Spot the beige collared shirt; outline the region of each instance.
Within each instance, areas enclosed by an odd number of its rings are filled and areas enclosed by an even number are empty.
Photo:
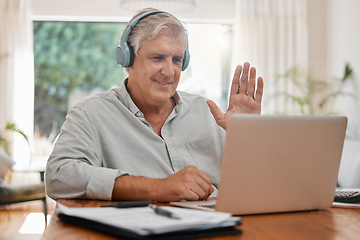
[[[114,183],[116,178],[125,174],[155,178],[164,178],[190,165],[194,165],[211,177],[214,184],[218,182],[225,131],[217,125],[206,103],[206,98],[179,91],[174,96],[176,105],[163,126],[161,132],[162,138],[156,134],[132,100],[123,82],[120,88],[115,88],[103,93],[93,95],[83,100],[70,110],[48,162],[46,172],[46,189],[49,196],[53,198],[82,198],[110,200]]]

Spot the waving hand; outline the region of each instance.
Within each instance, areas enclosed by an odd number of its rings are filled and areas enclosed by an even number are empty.
[[[250,64],[247,62],[245,62],[243,67],[240,65],[238,65],[235,71],[231,86],[229,102],[229,106],[224,115],[221,111],[213,101],[209,100],[208,99],[207,103],[218,125],[226,129],[226,124],[227,120],[231,114],[235,113],[250,114],[261,114],[261,104],[263,92],[263,77],[258,77],[256,85],[256,69],[253,67],[250,68]]]

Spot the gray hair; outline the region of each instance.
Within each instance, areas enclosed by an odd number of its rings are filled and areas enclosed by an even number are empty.
[[[148,16],[140,20],[135,26],[132,30],[128,38],[128,43],[133,47],[134,53],[136,56],[143,40],[151,40],[155,39],[158,34],[161,30],[166,30],[166,34],[170,34],[172,36],[177,36],[181,35],[184,43],[184,47],[186,48],[188,44],[188,37],[187,32],[183,23],[178,20],[177,18],[170,14],[165,12],[163,13],[159,13]],[[152,8],[148,8],[139,12],[134,18],[139,15],[146,12],[151,11],[160,11]]]

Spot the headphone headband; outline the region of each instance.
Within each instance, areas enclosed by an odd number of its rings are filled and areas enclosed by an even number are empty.
[[[118,65],[122,66],[123,67],[131,67],[133,63],[134,55],[134,51],[132,46],[128,44],[128,38],[131,32],[138,22],[143,19],[149,16],[160,13],[165,13],[167,12],[159,11],[150,11],[141,14],[130,21],[124,30],[120,40],[120,44],[117,46],[116,53],[116,58]],[[190,56],[188,49],[188,46],[186,46],[185,49],[183,61],[182,70],[183,71],[187,68],[189,64]]]

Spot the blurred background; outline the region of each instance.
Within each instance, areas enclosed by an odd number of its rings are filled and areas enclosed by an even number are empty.
[[[115,51],[126,23],[142,8],[152,7],[172,13],[186,24],[189,37],[190,65],[182,74],[178,89],[202,95],[215,101],[224,112],[227,107],[230,84],[236,66],[247,61],[257,68],[257,74],[265,79],[262,113],[268,115],[344,115],[348,117],[348,125],[338,180],[339,186],[360,188],[360,76],[360,1],[354,0],[160,0],[0,0],[0,157],[6,152],[13,158],[0,159],[0,186],[32,184],[43,184],[44,168],[67,112],[77,101],[91,94],[119,86],[126,77],[125,71],[116,64]],[[39,200],[0,209],[0,239],[41,239],[46,224],[45,218],[50,219]],[[47,198],[48,213],[52,213],[55,203]],[[42,185],[42,195],[46,198],[45,190]]]
[[[143,7],[153,7],[170,12],[183,21],[187,25],[191,58],[189,68],[182,73],[179,89],[202,95],[215,101],[224,111],[227,107],[229,86],[236,65],[249,61],[266,82],[263,100],[263,114],[347,115],[349,120],[347,138],[358,141],[360,133],[359,85],[360,59],[360,2],[356,0],[245,0],[100,0],[1,0],[0,85],[0,129],[11,121],[28,136],[30,148],[20,135],[9,133],[10,150],[16,163],[28,165],[31,157],[32,164],[46,162],[54,141],[60,130],[68,110],[80,99],[90,94],[118,86],[126,77],[125,71],[115,63],[115,50],[127,21]]]

